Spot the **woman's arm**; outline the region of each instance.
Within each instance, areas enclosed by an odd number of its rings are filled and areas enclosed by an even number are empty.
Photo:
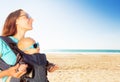
[[[0,78],[4,77],[5,76],[14,76],[15,72],[16,74],[16,69],[20,66],[17,64],[16,66],[12,67],[11,67],[8,69],[0,72]]]
[[[19,65],[18,63],[16,66],[11,67],[8,69],[0,72],[0,78],[4,77],[5,76],[10,76],[14,77],[19,78],[26,73],[26,70],[21,71],[18,71]],[[23,66],[26,68],[24,69],[26,69],[27,66],[28,65]],[[26,67],[25,67],[25,66],[26,66]]]

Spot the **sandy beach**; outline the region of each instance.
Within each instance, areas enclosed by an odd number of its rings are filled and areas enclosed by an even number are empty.
[[[48,73],[48,77],[50,82],[120,82],[120,54],[113,54],[115,55],[109,54],[93,54],[95,55],[91,54],[47,54],[47,57],[49,61],[55,63],[59,65],[59,70],[56,71],[51,73]]]

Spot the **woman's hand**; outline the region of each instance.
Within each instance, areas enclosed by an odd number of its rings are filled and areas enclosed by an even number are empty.
[[[18,64],[15,66],[11,67],[7,70],[8,72],[8,76],[12,76],[13,77],[19,78],[26,73],[27,64]],[[20,66],[20,71],[19,69]]]

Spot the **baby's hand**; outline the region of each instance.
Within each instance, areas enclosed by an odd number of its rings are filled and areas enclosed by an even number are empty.
[[[47,71],[52,72],[53,72],[58,69],[59,69],[59,66],[57,65],[53,65],[55,66],[51,66],[49,70]]]

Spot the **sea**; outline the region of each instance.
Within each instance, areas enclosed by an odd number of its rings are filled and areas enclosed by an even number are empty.
[[[54,53],[67,54],[120,54],[120,50],[110,49],[47,49],[49,50],[45,50],[42,52],[49,53]]]

